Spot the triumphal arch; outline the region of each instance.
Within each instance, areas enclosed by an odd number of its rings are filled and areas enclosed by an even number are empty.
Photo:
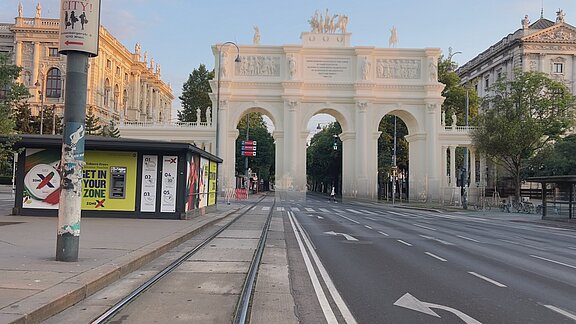
[[[216,79],[211,82],[214,114],[218,120],[216,154],[224,160],[219,173],[219,181],[221,188],[233,185],[235,173],[235,144],[239,133],[236,128],[239,121],[247,113],[255,111],[263,113],[274,122],[276,188],[298,191],[306,191],[306,139],[309,135],[308,122],[315,114],[324,113],[334,116],[343,128],[339,136],[343,144],[342,196],[377,197],[377,144],[380,133],[378,129],[380,120],[387,114],[396,115],[404,121],[408,129],[409,155],[410,195],[414,197],[424,192],[429,196],[439,195],[446,182],[446,147],[440,141],[445,129],[442,122],[441,105],[444,99],[441,95],[444,85],[438,82],[437,61],[442,52],[437,48],[412,49],[394,48],[380,48],[350,45],[351,34],[346,30],[347,17],[338,15],[321,17],[317,14],[310,19],[311,31],[301,33],[301,44],[278,46],[260,45],[256,36],[252,45],[218,44],[211,47],[216,61]]]

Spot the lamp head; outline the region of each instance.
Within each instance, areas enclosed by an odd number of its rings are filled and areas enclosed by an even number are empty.
[[[238,54],[235,60],[236,63],[240,63],[241,61],[239,54]]]
[[[37,80],[34,85],[37,87],[40,86],[39,80]]]

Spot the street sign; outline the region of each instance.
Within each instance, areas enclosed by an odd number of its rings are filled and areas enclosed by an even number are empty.
[[[82,1],[72,0],[61,0],[60,13],[60,22],[59,53],[65,54],[69,51],[76,51],[88,53],[90,57],[98,56],[99,40],[100,14],[101,0],[86,0]]]
[[[242,145],[255,146],[257,145],[257,141],[253,140],[242,140],[241,143]]]
[[[243,151],[242,154],[244,156],[249,156],[253,157],[256,156],[256,152],[254,151]]]
[[[256,151],[257,149],[257,147],[255,146],[242,146],[242,151]]]

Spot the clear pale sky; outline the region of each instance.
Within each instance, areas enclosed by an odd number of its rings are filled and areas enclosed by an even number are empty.
[[[345,14],[349,16],[348,31],[352,33],[351,46],[364,46],[387,47],[391,27],[396,26],[398,33],[398,47],[409,48],[437,47],[447,56],[449,46],[463,54],[454,55],[453,60],[461,65],[504,37],[521,27],[521,20],[527,13],[532,23],[538,19],[543,5],[545,18],[554,21],[559,7],[565,11],[567,23],[576,25],[576,1],[568,0],[395,0],[287,0],[281,1],[249,0],[223,1],[194,0],[102,0],[101,22],[129,51],[134,51],[134,44],[138,41],[151,58],[161,65],[163,80],[170,83],[176,96],[180,95],[182,86],[194,68],[204,63],[208,68],[214,68],[214,58],[211,52],[211,45],[232,40],[238,44],[252,44],[253,26],[259,26],[261,34],[261,44],[270,45],[300,44],[300,33],[310,30],[308,20],[316,10],[323,12],[328,9],[331,14]],[[0,0],[0,22],[14,22],[20,0]],[[60,0],[41,0],[42,16],[46,18],[58,18]],[[22,0],[25,17],[34,17],[37,0]],[[178,110],[181,102],[177,98],[172,104]]]

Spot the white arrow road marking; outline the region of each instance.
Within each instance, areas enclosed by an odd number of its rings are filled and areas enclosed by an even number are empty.
[[[402,240],[397,240],[398,242],[403,244],[407,246],[411,246],[413,245],[409,243]]]
[[[346,209],[347,211],[358,214],[362,214],[362,213],[356,210],[350,209]]]
[[[336,236],[341,235],[345,237],[347,241],[357,241],[359,240],[350,235],[343,233],[339,233],[332,231],[329,232],[324,232],[324,234],[326,234]]]
[[[305,208],[306,211],[310,212],[314,212],[314,209],[312,208]]]
[[[324,212],[328,212],[330,211],[324,208],[320,208],[319,207],[320,211]]]
[[[266,211],[270,210],[270,207],[262,207],[263,212],[264,211]]]
[[[321,220],[325,218],[324,217],[317,215],[317,218]]]
[[[285,210],[284,207],[277,207],[277,211],[284,211]]]
[[[436,241],[445,245],[454,245],[454,244],[437,238],[430,236],[422,235],[418,235],[421,237],[431,240]]]
[[[300,210],[300,209],[296,207],[292,207],[291,210],[294,211],[299,212]]]
[[[407,293],[399,298],[393,305],[406,308],[413,310],[433,316],[440,318],[441,317],[430,308],[434,308],[444,310],[452,313],[462,319],[465,323],[470,324],[482,324],[478,321],[464,313],[456,309],[447,306],[430,303],[421,301],[411,295],[411,294]]]

